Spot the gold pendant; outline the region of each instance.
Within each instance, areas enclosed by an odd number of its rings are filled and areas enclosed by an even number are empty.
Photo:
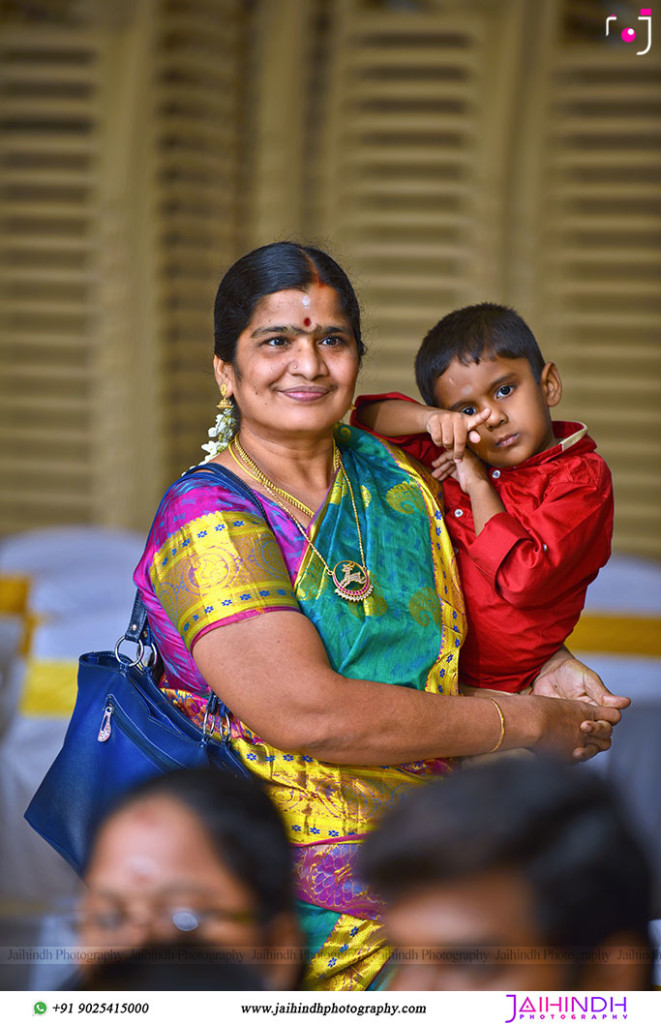
[[[348,601],[357,602],[363,600],[372,593],[373,588],[366,568],[353,561],[339,561],[334,567],[330,574],[335,586],[335,593]],[[339,578],[338,567],[341,571],[341,578]]]

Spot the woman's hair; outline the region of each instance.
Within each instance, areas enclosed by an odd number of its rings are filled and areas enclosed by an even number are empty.
[[[214,305],[214,353],[225,362],[233,363],[239,336],[249,324],[258,303],[263,297],[285,289],[304,289],[314,284],[322,284],[333,288],[338,294],[342,311],[350,323],[357,346],[359,362],[365,350],[361,334],[359,305],[351,283],[342,268],[326,253],[318,249],[287,241],[268,244],[256,249],[242,257],[227,271],[220,283]]]
[[[182,804],[198,819],[220,861],[254,894],[260,921],[265,924],[282,912],[291,912],[293,908],[292,871],[290,849],[283,823],[276,809],[258,782],[251,778],[240,778],[215,767],[179,771],[150,778],[122,796],[102,822],[96,835],[120,812],[153,798],[167,798]]]

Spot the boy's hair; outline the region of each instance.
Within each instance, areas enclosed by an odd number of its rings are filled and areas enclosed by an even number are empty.
[[[456,310],[443,317],[426,335],[417,354],[415,364],[416,382],[426,405],[435,405],[434,387],[439,377],[443,375],[454,357],[466,366],[471,362],[479,363],[481,357],[492,358],[500,356],[511,359],[527,358],[535,378],[539,383],[545,362],[534,335],[523,319],[510,307],[489,302],[485,302]]]
[[[537,922],[548,945],[592,950],[618,932],[638,934],[645,945],[649,942],[647,928],[651,906],[651,871],[646,855],[624,809],[607,784],[595,774],[541,759],[531,759],[522,771],[521,761],[506,759],[459,772],[443,782],[431,782],[406,794],[384,817],[379,828],[368,836],[360,852],[360,876],[388,902],[395,902],[423,885],[433,886],[494,871],[513,872],[532,889]]]

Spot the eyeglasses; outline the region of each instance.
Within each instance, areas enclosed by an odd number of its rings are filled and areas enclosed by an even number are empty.
[[[112,896],[91,897],[84,901],[73,919],[76,931],[88,934],[93,933],[107,937],[119,934],[134,926],[148,926],[159,932],[177,931],[183,933],[211,931],[220,926],[253,924],[258,920],[253,910],[232,910],[214,905],[212,895],[205,899],[203,894],[197,893],[194,900],[178,898],[172,894],[151,900],[147,905],[141,906],[139,911],[124,901]]]

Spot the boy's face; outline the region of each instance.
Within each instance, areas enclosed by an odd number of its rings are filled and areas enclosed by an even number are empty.
[[[389,989],[397,991],[502,990],[545,990],[552,991],[571,987],[569,966],[559,956],[557,961],[544,959],[536,952],[549,944],[536,920],[534,893],[526,881],[513,872],[504,870],[480,873],[445,882],[423,883],[386,906],[384,918],[389,939],[396,950],[395,962],[400,964]],[[519,957],[512,956],[512,949],[518,950]]]
[[[496,356],[465,365],[455,358],[434,385],[435,403],[443,409],[462,412],[469,415],[489,409],[490,416],[478,429],[481,441],[477,444],[469,443],[470,449],[485,462],[495,467],[513,467],[556,444],[549,409],[560,401],[562,388],[557,369],[553,363],[546,363],[538,383],[527,359]]]

